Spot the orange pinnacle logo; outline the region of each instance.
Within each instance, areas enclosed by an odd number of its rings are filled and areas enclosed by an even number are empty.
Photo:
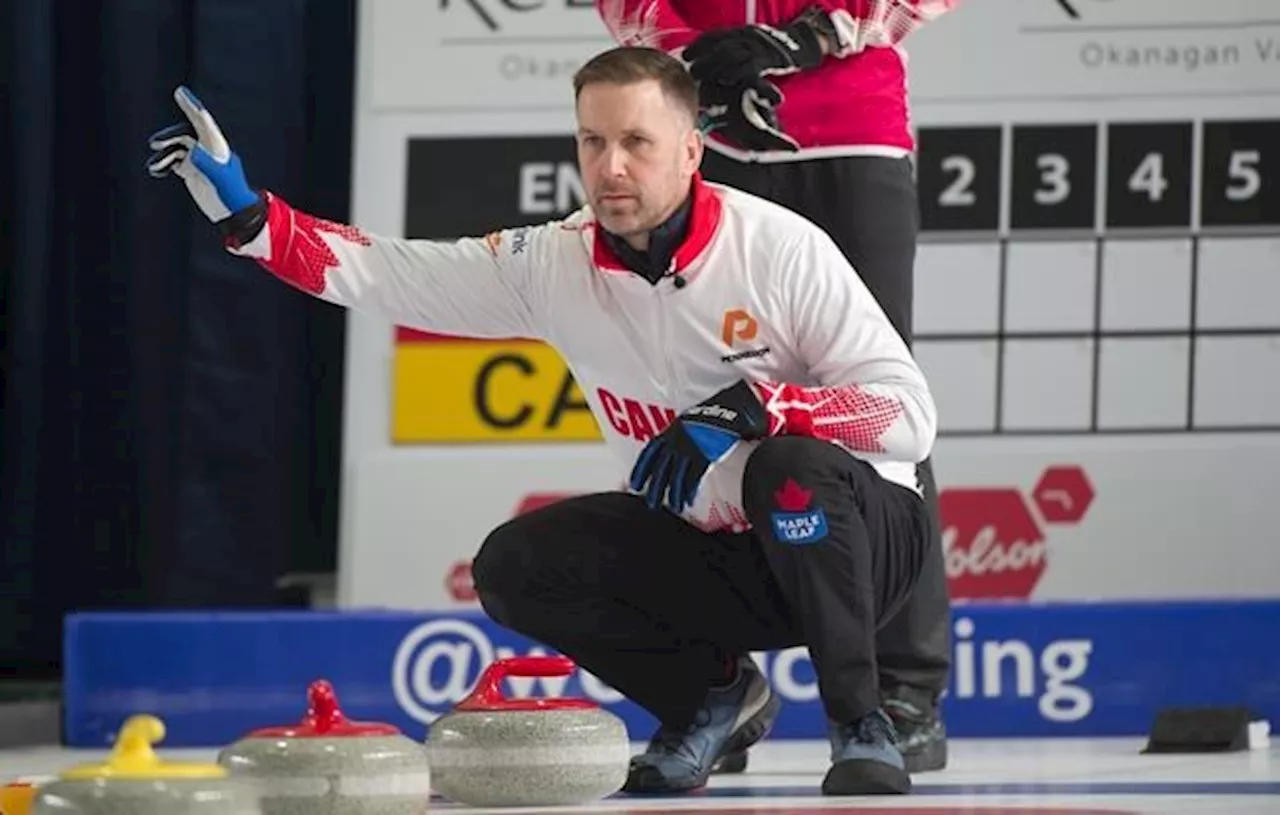
[[[722,340],[726,346],[733,347],[735,340],[741,340],[748,341],[756,337],[758,330],[758,323],[748,312],[742,309],[730,309],[725,312],[722,325]]]

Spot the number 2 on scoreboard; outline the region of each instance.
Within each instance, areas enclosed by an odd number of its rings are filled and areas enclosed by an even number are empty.
[[[995,126],[922,129],[918,135],[917,179],[922,231],[943,231],[992,232],[999,228],[1002,128]]]
[[[938,198],[938,203],[943,207],[973,206],[977,199],[971,187],[976,173],[976,166],[970,157],[963,155],[950,155],[942,158],[941,165],[943,172],[952,176],[952,180],[944,188]]]

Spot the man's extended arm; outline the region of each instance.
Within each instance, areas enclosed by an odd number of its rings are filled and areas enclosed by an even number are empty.
[[[533,244],[543,232],[537,227],[504,230],[482,238],[465,238],[454,241],[407,240],[374,235],[346,225],[332,223],[292,208],[280,198],[266,191],[263,198],[266,207],[264,227],[247,243],[228,238],[228,251],[253,258],[282,281],[329,302],[382,316],[396,324],[432,332],[472,337],[506,338],[511,337],[540,338],[530,257],[541,250]]]
[[[251,189],[240,162],[208,110],[187,88],[178,88],[173,97],[188,120],[152,135],[149,171],[154,176],[179,175],[204,215],[222,231],[229,251],[252,258],[285,282],[326,301],[379,315],[396,324],[438,333],[491,338],[521,337],[541,339],[539,257],[545,250],[545,227],[514,228],[480,238],[445,241],[412,240],[379,236],[303,213],[269,192]]]
[[[865,285],[826,234],[816,234],[797,245],[790,264],[779,271],[790,323],[786,328],[812,377],[813,383],[755,382],[755,388],[769,415],[769,435],[807,435],[835,442],[866,460],[920,462],[929,456],[936,437],[937,417],[934,400],[920,368]]]

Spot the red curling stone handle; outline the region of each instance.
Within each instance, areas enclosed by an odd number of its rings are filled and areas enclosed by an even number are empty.
[[[471,693],[454,708],[459,711],[528,711],[566,709],[593,709],[599,706],[586,699],[570,698],[508,698],[503,693],[502,682],[509,677],[548,677],[569,676],[578,667],[570,658],[562,656],[524,656],[495,660],[485,668]]]

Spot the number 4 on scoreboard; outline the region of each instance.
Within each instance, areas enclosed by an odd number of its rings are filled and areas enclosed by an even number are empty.
[[[1148,152],[1142,159],[1129,177],[1128,184],[1129,191],[1137,195],[1144,195],[1147,203],[1156,204],[1162,200],[1169,187],[1169,182],[1165,179],[1164,170],[1164,155],[1159,152]]]
[[[1123,228],[1169,227],[1187,230],[1192,226],[1191,188],[1194,171],[1192,155],[1193,127],[1191,122],[1163,123],[1111,124],[1107,126],[1106,221],[1108,227]]]

